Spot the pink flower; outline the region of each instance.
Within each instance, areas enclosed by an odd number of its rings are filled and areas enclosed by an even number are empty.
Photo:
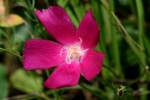
[[[38,69],[43,70],[48,69],[53,67],[57,67],[54,71],[49,77],[44,84],[47,88],[52,88],[52,89],[64,87],[77,85],[80,77],[80,74],[88,80],[91,80],[97,76],[101,70],[104,58],[104,54],[98,51],[94,50],[99,40],[99,29],[94,18],[93,19],[92,12],[88,11],[82,20],[78,29],[75,29],[69,17],[62,7],[54,6],[43,10],[36,10],[35,13],[38,18],[50,35],[51,35],[59,42],[52,42],[54,41],[35,39],[26,41],[24,49],[23,60],[24,68],[27,70],[36,70]]]

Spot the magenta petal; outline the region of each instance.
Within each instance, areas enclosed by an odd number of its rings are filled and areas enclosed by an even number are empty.
[[[81,65],[81,73],[87,80],[91,80],[97,76],[101,70],[102,69],[102,65],[104,60],[104,54],[97,51],[92,50],[88,50],[82,61],[80,67]]]
[[[77,31],[77,33],[82,40],[82,44],[83,48],[92,48],[96,47],[97,44],[99,40],[99,28],[97,24],[95,19],[93,18],[91,10],[90,12],[89,10],[82,20],[79,27]]]
[[[50,34],[53,36],[54,36],[55,39],[64,44],[69,44],[75,41],[76,41],[77,38],[75,33],[75,29],[69,17],[63,8],[57,6],[53,6],[51,7],[47,8],[49,9],[40,10],[36,10],[35,13],[38,18],[44,26],[49,33]]]
[[[79,80],[80,75],[80,71],[79,64],[75,63],[71,63],[73,64],[66,64],[62,65],[57,68],[56,69],[50,76],[46,81],[44,85],[48,88],[54,89],[59,88],[70,86],[72,86],[77,85],[77,84]]]
[[[45,40],[30,40],[26,41],[24,49],[23,57],[23,61],[24,67],[26,70],[39,69],[47,69],[51,67],[53,67],[60,64],[63,60],[63,58],[64,57],[60,56],[60,51],[62,47],[63,46],[59,44],[51,41]]]

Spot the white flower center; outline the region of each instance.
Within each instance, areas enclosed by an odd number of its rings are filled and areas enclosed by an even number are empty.
[[[66,54],[66,56],[65,60],[67,64],[71,64],[72,61],[77,61],[79,63],[81,61],[81,57],[86,53],[87,49],[82,49],[79,43],[76,44],[75,44],[68,46],[64,46],[63,51],[65,50]]]

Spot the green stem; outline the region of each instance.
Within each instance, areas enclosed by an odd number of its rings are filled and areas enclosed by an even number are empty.
[[[112,24],[113,22],[113,18],[112,20],[111,15],[109,15],[110,19],[110,23],[111,25],[110,26],[111,30],[112,42],[112,49],[114,61],[114,66],[115,64],[116,70],[118,72],[115,72],[119,75],[122,75],[119,77],[123,77],[123,74],[119,74],[123,72],[122,71],[120,61],[119,45],[118,43],[120,42],[118,42],[117,33],[115,27],[114,28]],[[114,11],[114,1],[113,0],[109,0],[110,7],[109,7],[112,12]]]
[[[139,38],[139,42],[143,49],[144,47],[143,39],[144,35],[144,12],[142,2],[141,0],[136,0],[136,4],[138,17],[138,24],[139,32],[138,36]],[[145,66],[146,65],[145,54],[142,52],[140,53],[142,62],[142,66]]]
[[[138,34],[139,42],[143,49],[144,47],[144,41],[143,43],[144,35],[144,12],[143,5],[141,0],[136,0],[136,5],[137,13],[138,21],[138,25],[139,33]],[[141,70],[140,74],[142,75],[145,70],[146,63],[145,54],[142,52],[139,53],[141,57],[142,63],[140,66],[140,70]],[[143,86],[143,85],[139,87],[143,88],[143,91],[141,92],[143,92],[147,91],[146,86]],[[146,95],[142,95],[141,98],[143,100],[147,99],[146,98]]]

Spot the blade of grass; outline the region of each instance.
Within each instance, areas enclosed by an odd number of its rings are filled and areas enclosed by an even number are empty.
[[[104,23],[104,25],[103,23],[105,30],[104,28],[105,32],[105,33],[107,37],[105,37],[105,41],[109,46],[111,50],[110,52],[112,53],[111,60],[112,58],[113,64],[112,66],[115,66],[115,70],[116,74],[120,75],[118,74],[121,73],[121,67],[120,63],[119,52],[118,43],[119,43],[117,39],[117,34],[115,30],[116,30],[115,27],[114,28],[112,24],[113,20],[110,13],[102,6],[102,12]],[[108,6],[111,11],[115,10],[114,9],[113,2],[113,0],[111,0],[110,2],[109,0],[109,4]],[[122,73],[121,76],[119,77],[122,77]]]
[[[62,0],[58,0],[57,3],[59,5],[63,7],[65,7],[67,4],[69,0],[64,0],[66,1]]]
[[[74,0],[70,1],[71,4],[75,13],[76,14],[78,19],[81,20],[83,18],[85,10],[84,6],[79,3],[79,0]]]
[[[133,45],[134,47],[138,47],[139,48],[139,50],[143,50],[143,48],[141,47],[142,46],[137,43],[135,40],[132,39],[132,38],[126,30],[120,21],[119,18],[115,15],[115,13],[109,9],[107,2],[105,0],[100,0],[101,4],[102,4],[102,6],[104,6],[104,7],[111,15],[113,18],[115,22],[118,25],[122,32],[125,37],[125,38],[128,43],[129,41],[132,42],[133,44],[130,44]],[[134,45],[133,45],[134,44]]]
[[[142,2],[141,0],[136,0],[137,13],[138,17],[138,21],[139,35],[138,33],[139,42],[143,49],[144,49],[144,45],[143,41],[144,37],[144,12]],[[145,54],[142,52],[140,53],[142,61],[144,66],[146,65]]]
[[[143,4],[141,0],[137,0],[135,1],[136,3],[137,16],[138,20],[138,27],[139,31],[138,35],[139,43],[142,47],[143,49],[144,47],[144,40],[143,42],[144,36],[144,13]],[[145,70],[146,63],[145,54],[142,52],[139,53],[141,57],[142,63],[140,66],[140,70],[141,70],[140,74],[142,75]],[[145,85],[141,85],[143,86],[139,86],[143,89],[142,92],[148,91],[147,90]],[[145,95],[141,95],[141,100],[146,100],[147,96]]]
[[[120,55],[119,48],[119,44],[117,36],[117,33],[115,27],[113,27],[112,22],[113,24],[113,20],[110,14],[109,13],[110,21],[110,26],[112,41],[111,39],[112,43],[112,50],[113,54],[112,52],[114,60],[114,64],[116,68],[116,72],[119,76],[120,74],[120,77],[123,77],[123,74],[121,74],[122,72],[120,61]],[[114,0],[109,0],[109,3],[110,7],[109,7],[112,12],[114,12],[114,8],[115,10],[114,5]]]
[[[99,25],[100,29],[100,40],[96,49],[99,51],[101,51],[102,50],[105,54],[105,62],[103,63],[105,63],[102,73],[103,77],[107,78],[111,79],[110,78],[115,77],[117,76],[113,75],[113,72],[109,70],[107,70],[111,68],[109,61],[108,50],[107,52],[106,46],[106,42],[105,44],[107,34],[106,33],[108,32],[105,32],[105,22],[103,16],[103,8],[99,6],[99,1],[96,1],[92,0],[91,3],[91,5],[94,16],[96,19]],[[109,65],[107,67],[109,68],[107,69],[105,65]]]
[[[67,7],[65,8],[72,21],[76,27],[79,25],[79,21],[76,17],[74,13],[72,12],[73,11],[68,8],[70,7]]]
[[[110,13],[115,23],[122,32],[120,32],[124,34],[123,35],[126,41],[129,45],[130,47],[134,52],[137,56],[140,62],[140,63],[144,64],[143,58],[142,60],[141,58],[141,54],[139,53],[143,52],[144,49],[143,49],[141,45],[140,45],[135,41],[134,41],[127,31],[122,24],[118,18],[113,11],[110,10],[106,1],[102,0],[101,1],[102,6],[104,6],[106,10]]]

